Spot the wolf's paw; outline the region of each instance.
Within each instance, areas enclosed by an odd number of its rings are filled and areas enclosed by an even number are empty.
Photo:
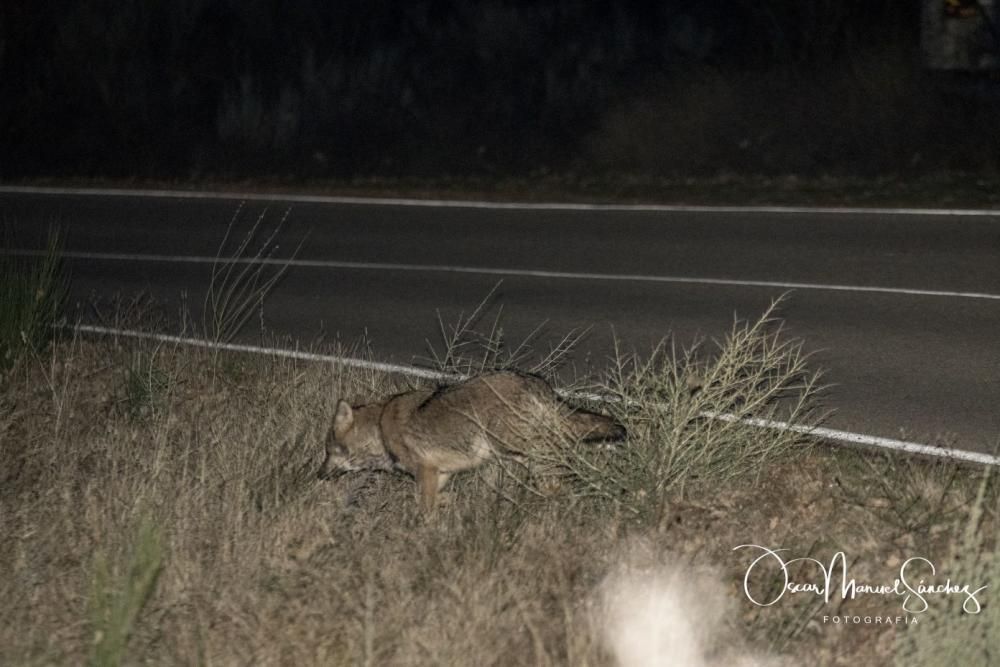
[[[451,489],[447,491],[440,491],[437,495],[437,504],[439,508],[447,508],[454,507],[457,502],[457,493]]]
[[[536,483],[537,491],[545,497],[550,498],[557,496],[563,491],[564,485],[563,481],[559,476],[553,475],[546,475],[539,478]]]

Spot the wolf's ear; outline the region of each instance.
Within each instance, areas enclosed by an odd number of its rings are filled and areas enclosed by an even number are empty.
[[[354,413],[349,403],[342,399],[338,401],[334,422],[334,427],[335,433],[343,433],[350,429],[353,424],[354,418]]]

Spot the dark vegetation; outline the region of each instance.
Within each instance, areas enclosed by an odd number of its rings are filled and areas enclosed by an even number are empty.
[[[528,175],[549,172],[681,175],[752,174],[896,174],[951,169],[994,169],[998,136],[989,105],[939,94],[922,70],[919,53],[920,3],[746,1],[581,3],[564,0],[525,2],[425,0],[403,3],[382,0],[300,1],[136,0],[37,3],[15,0],[0,7],[0,179],[47,176],[170,178],[273,176],[312,178],[374,176]]]

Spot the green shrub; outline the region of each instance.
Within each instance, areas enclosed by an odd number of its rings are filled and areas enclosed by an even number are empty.
[[[152,595],[163,566],[163,553],[160,534],[149,518],[145,516],[140,523],[125,574],[115,576],[104,555],[99,554],[96,560],[90,603],[94,635],[88,663],[91,667],[103,667],[121,664],[132,632],[138,616]]]
[[[56,322],[66,298],[67,286],[61,267],[61,242],[57,231],[49,234],[48,244],[44,254],[39,257],[24,257],[9,255],[0,255],[0,370],[9,369],[26,352],[40,352],[53,337],[53,326]]]

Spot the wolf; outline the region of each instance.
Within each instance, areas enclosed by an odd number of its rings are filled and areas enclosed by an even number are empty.
[[[524,455],[540,443],[555,438],[586,442],[620,441],[627,436],[624,427],[611,418],[594,412],[573,408],[564,402],[542,377],[517,371],[495,371],[437,389],[418,389],[400,393],[378,402],[355,407],[340,399],[326,439],[326,457],[319,475],[325,479],[338,472],[363,469],[402,470],[415,477],[419,501],[425,511],[434,511],[438,493],[453,473],[473,468],[498,455]]]

